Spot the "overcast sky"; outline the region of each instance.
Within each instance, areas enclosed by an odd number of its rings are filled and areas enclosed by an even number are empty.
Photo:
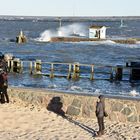
[[[0,0],[0,15],[14,15],[33,16],[140,16],[140,0]]]

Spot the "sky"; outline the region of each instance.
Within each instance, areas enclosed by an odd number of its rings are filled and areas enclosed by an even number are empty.
[[[0,0],[0,15],[7,15],[36,16],[140,16],[140,0]]]

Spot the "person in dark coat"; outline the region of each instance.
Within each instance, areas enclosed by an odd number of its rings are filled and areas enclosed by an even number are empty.
[[[96,108],[96,115],[98,122],[99,128],[98,135],[96,136],[100,136],[104,134],[104,128],[105,130],[104,123],[104,117],[107,117],[107,114],[105,110],[105,99],[103,95],[100,95],[99,98],[100,99],[98,103],[97,101]]]
[[[7,74],[8,71],[7,70],[8,66],[7,68],[7,63],[4,58],[4,55],[0,56],[0,73],[4,75],[0,77],[5,79],[3,80],[1,79],[2,82],[4,82],[0,84],[1,99],[1,103],[5,103],[5,102],[9,103],[9,97],[7,93],[8,84],[8,80],[7,78],[8,72]]]

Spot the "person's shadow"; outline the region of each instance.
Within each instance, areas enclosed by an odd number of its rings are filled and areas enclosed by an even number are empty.
[[[47,110],[51,111],[63,117],[65,117],[65,112],[62,110],[63,104],[61,101],[61,98],[59,97],[53,97],[50,101],[50,102],[47,107]]]
[[[65,113],[62,108],[63,107],[63,103],[61,102],[61,98],[59,97],[53,97],[50,101],[50,102],[47,107],[47,110],[51,111],[57,114],[58,115],[62,116],[63,118],[72,123],[78,126],[88,132],[92,134],[93,137],[96,136],[96,131],[93,129],[87,126],[86,125],[74,120],[73,120],[65,115]]]

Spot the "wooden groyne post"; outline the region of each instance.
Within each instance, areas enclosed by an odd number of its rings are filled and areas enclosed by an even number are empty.
[[[117,65],[115,72],[115,80],[121,81],[122,80],[123,72],[123,67],[121,65]]]
[[[130,81],[135,80],[140,80],[140,62],[131,62],[129,66],[130,68],[130,79],[129,77]]]
[[[21,62],[19,58],[15,58],[12,60],[9,61],[11,62],[8,62],[9,67],[11,67],[11,72],[21,73],[23,69],[23,62]]]
[[[111,70],[110,76],[110,80],[113,81],[114,77],[113,72],[114,74],[114,67],[112,67]]]
[[[54,65],[55,64],[51,63],[50,76],[50,78],[54,78]]]
[[[68,72],[67,79],[71,79],[72,66],[73,65],[69,64],[69,68]]]
[[[34,63],[34,68],[35,74],[40,74],[42,71],[42,64],[41,60],[36,60]],[[32,65],[30,62],[30,67],[31,69],[31,65]],[[31,71],[30,70],[30,72],[31,72]]]
[[[72,79],[75,80],[79,78],[80,74],[80,69],[78,61],[77,63],[76,61],[73,65],[73,72]]]
[[[32,61],[28,62],[31,63],[29,65],[29,69],[31,75],[33,72],[33,67],[32,69],[33,65]]]
[[[94,80],[94,65],[91,65],[91,71],[90,80]]]

